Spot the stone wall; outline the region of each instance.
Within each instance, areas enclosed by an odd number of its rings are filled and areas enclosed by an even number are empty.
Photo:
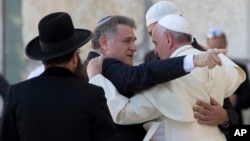
[[[130,0],[109,0],[105,1],[97,0],[75,0],[71,1],[65,0],[58,0],[54,1],[48,0],[39,1],[35,0],[23,0],[23,12],[22,10],[23,18],[23,35],[24,45],[26,45],[33,37],[38,35],[37,26],[38,23],[41,18],[49,13],[59,11],[64,11],[69,13],[72,17],[74,24],[76,28],[85,28],[93,30],[96,25],[97,21],[104,17],[104,16],[111,15],[119,14],[123,15],[130,16],[135,19],[138,24],[137,36],[142,30],[143,24],[141,24],[143,20],[143,9],[142,0],[136,0],[138,1]],[[89,44],[83,48],[85,49],[90,49]],[[138,43],[141,42],[139,37]]]
[[[136,34],[138,38],[136,42],[138,49],[135,59],[135,64],[141,63],[144,55],[149,49],[154,49],[146,30],[144,14],[151,4],[159,0],[83,0],[44,0],[40,1],[36,0],[24,0],[22,1],[23,41],[23,46],[25,46],[33,37],[38,35],[37,29],[37,25],[40,19],[45,15],[51,12],[60,11],[65,11],[71,14],[76,28],[87,28],[93,30],[98,20],[105,16],[117,14],[125,15],[134,18],[137,23],[137,27]],[[206,46],[205,36],[208,29],[215,26],[222,28],[226,32],[228,40],[229,56],[235,59],[241,60],[248,64],[250,63],[249,49],[250,43],[249,44],[250,31],[249,27],[250,19],[250,4],[249,0],[171,0],[178,5],[184,17],[189,21],[192,26],[193,34],[200,44]],[[37,62],[27,59],[27,73],[37,65]],[[85,59],[86,54],[90,49],[90,44],[88,44],[84,47],[85,53],[81,56]]]
[[[23,32],[23,42],[25,47],[27,42],[37,35],[37,25],[40,19],[45,15],[51,12],[60,11],[65,11],[71,14],[76,28],[87,28],[93,30],[98,20],[107,15],[121,14],[134,18],[137,23],[137,27],[136,34],[138,38],[136,42],[138,49],[135,59],[135,64],[141,63],[144,55],[149,49],[153,49],[153,45],[147,33],[145,25],[145,20],[144,16],[146,11],[152,3],[159,1],[160,0],[108,0],[104,1],[100,0],[74,0],[70,1],[66,0],[55,0],[57,1],[47,0],[40,1],[34,0],[23,0],[22,4]],[[249,0],[187,0],[189,1],[181,0],[171,0],[178,5],[184,17],[189,21],[192,26],[193,34],[197,39],[200,44],[206,46],[205,37],[208,28],[215,26],[222,28],[226,32],[228,39],[229,56],[233,58],[244,60],[250,60],[248,55],[249,47],[249,43],[247,40],[249,37],[249,30],[248,26],[249,20]],[[83,48],[86,50],[82,57],[83,59],[90,48],[89,44]]]
[[[179,5],[184,17],[186,17],[190,22],[192,26],[194,35],[198,40],[201,44],[206,45],[205,36],[208,29],[215,26],[219,27],[223,29],[227,35],[229,52],[228,55],[234,58],[239,59],[250,59],[247,53],[249,50],[249,44],[247,40],[249,28],[248,27],[249,19],[249,15],[247,16],[249,12],[249,0],[198,0],[200,1],[194,0],[185,1],[181,0],[172,0],[178,5]]]

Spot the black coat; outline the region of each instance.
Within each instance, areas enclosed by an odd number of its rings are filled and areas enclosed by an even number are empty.
[[[140,91],[144,89],[148,88],[157,84],[169,81],[187,74],[183,68],[183,62],[184,56],[179,57],[163,60],[159,60],[142,64],[137,66],[130,66],[126,65],[119,61],[115,59],[108,58],[104,59],[103,66],[103,75],[109,79],[116,87],[120,93],[129,98],[133,96],[135,91]],[[120,141],[142,141],[146,134],[146,132],[141,124],[136,124],[132,125],[116,125],[120,136]],[[95,57],[99,56],[99,54],[95,52],[90,52],[88,55],[86,60],[84,64],[85,68],[89,60]]]
[[[1,125],[0,136],[0,141],[118,141],[117,130],[107,107],[103,89],[100,87],[86,83],[82,80],[76,77],[68,70],[64,68],[49,68],[40,76],[11,86],[9,94],[7,97],[4,110],[3,121]]]
[[[235,61],[234,62],[245,71],[246,75],[246,79],[239,87],[236,91],[235,94],[237,95],[237,99],[235,107],[234,107],[239,116],[239,124],[244,124],[243,121],[242,110],[246,109],[250,107],[250,84],[248,74],[248,70],[245,64]]]

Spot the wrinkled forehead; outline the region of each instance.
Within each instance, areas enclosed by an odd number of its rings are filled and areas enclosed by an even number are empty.
[[[116,36],[122,38],[129,38],[135,40],[136,38],[134,30],[134,28],[130,27],[130,26],[122,24],[118,24],[120,25],[117,25],[117,29]]]

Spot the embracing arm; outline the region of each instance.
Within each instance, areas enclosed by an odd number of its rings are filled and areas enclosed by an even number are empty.
[[[197,105],[201,107],[194,107],[194,111],[198,113],[198,114],[193,115],[198,119],[198,123],[213,126],[218,126],[221,131],[225,134],[226,138],[229,138],[229,129],[231,124],[238,124],[239,118],[238,119],[238,115],[236,112],[233,108],[229,98],[225,98],[224,101],[223,108],[215,99],[211,98],[210,101],[210,103],[207,103],[203,101],[199,101],[198,100]]]
[[[208,68],[212,68],[217,65],[221,65],[221,61],[217,55],[220,53],[224,53],[228,50],[218,49],[214,49],[206,51],[207,52],[192,56],[192,55],[185,56],[173,58],[148,62],[137,66],[128,66],[117,60],[109,58],[104,60],[103,67],[103,75],[109,79],[116,87],[121,94],[129,93],[137,91],[140,91],[160,83],[163,83],[174,79],[182,76],[186,74],[196,67],[203,67],[208,66]],[[124,96],[131,97],[131,96],[126,95]]]
[[[225,98],[224,101],[223,107],[213,98],[211,97],[210,99],[210,103],[207,103],[203,101],[197,101],[197,105],[199,106],[193,108],[195,112],[197,112],[198,113],[194,115],[198,120],[199,123],[202,124],[214,126],[218,125],[221,129],[227,129],[229,124],[238,124],[238,116],[235,110],[234,110],[230,101],[229,98]]]
[[[140,91],[142,90],[163,82],[169,81],[187,74],[184,70],[183,66],[183,62],[184,56],[180,57],[179,57],[163,60],[159,60],[141,64],[137,66],[130,66],[126,65],[121,62],[114,59],[105,59],[103,63],[103,75],[109,79],[116,87],[119,91],[119,92],[123,94],[131,92]]]
[[[112,117],[114,121],[115,122],[119,124],[134,124],[141,123],[154,119],[158,118],[163,115],[147,100],[147,98],[142,94],[137,94],[131,98],[129,99],[125,97],[118,93],[118,92],[114,85],[107,79],[103,76],[99,74],[90,79],[89,82],[90,83],[103,87],[107,101],[108,106],[110,110]]]
[[[231,103],[229,97],[224,98],[223,108],[216,100],[212,98],[210,99],[210,103],[207,103],[202,101],[198,101],[197,103],[198,107],[194,107],[194,111],[198,113],[196,114],[195,115],[195,116],[200,124],[210,125],[215,126],[219,126],[220,130],[228,137],[229,129],[229,125],[232,124],[238,124],[238,116],[236,112],[233,108]],[[224,75],[228,76],[224,78],[226,83],[227,82],[228,82],[225,89],[225,94],[226,96],[230,96],[245,79],[245,74],[243,70],[226,57],[223,54],[222,59],[226,71],[224,71]]]
[[[107,100],[107,104],[110,110],[110,112],[114,121],[119,124],[130,124],[143,123],[143,122],[158,118],[162,116],[162,114],[154,104],[145,95],[151,95],[152,92],[148,91],[148,94],[138,93],[132,97],[130,99],[124,96],[119,93],[114,85],[106,78],[102,75],[101,76],[102,68],[103,57],[100,57],[102,56],[91,59],[87,67],[87,72],[89,79],[89,83],[90,83],[103,87],[103,88],[105,92],[105,96]],[[164,101],[164,103],[170,103],[172,102],[168,102]],[[168,99],[172,101],[174,100]],[[172,108],[170,109],[174,109],[176,108]],[[175,106],[178,107],[180,106]]]
[[[109,108],[114,121],[120,124],[131,124],[144,122],[150,120],[164,116],[180,121],[188,122],[195,120],[192,114],[192,108],[187,108],[189,104],[186,99],[181,99],[177,96],[163,84],[156,85],[158,87],[153,87],[144,91],[138,93],[129,99],[119,93],[113,84],[107,79],[104,76],[100,75],[101,71],[102,61],[102,57],[91,59],[87,67],[88,75],[90,79],[89,82],[96,85],[103,87]],[[181,101],[184,106],[171,106]],[[172,107],[170,108],[164,108],[166,107]],[[161,94],[164,93],[164,95]]]

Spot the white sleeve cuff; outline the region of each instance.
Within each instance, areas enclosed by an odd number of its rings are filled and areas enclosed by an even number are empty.
[[[185,72],[189,72],[193,70],[195,68],[193,60],[193,55],[188,55],[184,57],[184,60],[183,67],[185,71]]]

